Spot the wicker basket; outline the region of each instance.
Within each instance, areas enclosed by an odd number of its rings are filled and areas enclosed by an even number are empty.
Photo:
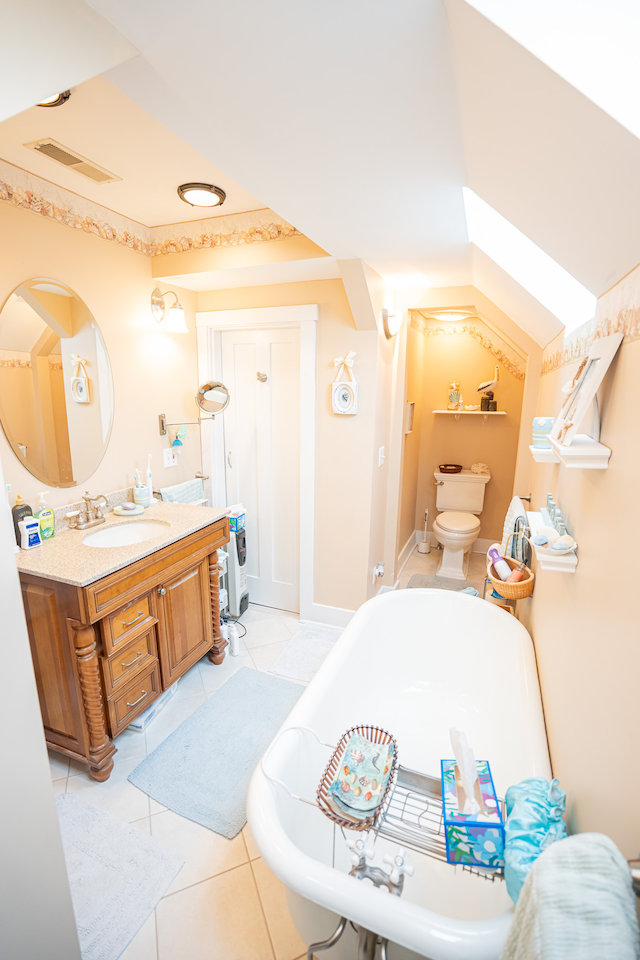
[[[360,725],[349,728],[341,738],[326,767],[316,795],[318,806],[327,817],[342,827],[357,831],[363,831],[368,830],[375,826],[376,821],[385,805],[396,773],[398,750],[396,741],[388,732],[378,727]],[[394,754],[385,792],[380,802],[373,813],[364,820],[358,820],[339,815],[329,802],[329,789],[342,762],[349,739],[353,733],[359,734],[369,741],[385,746],[392,742],[394,746]]]
[[[519,582],[505,582],[496,573],[491,560],[487,557],[487,575],[497,593],[504,598],[510,600],[517,600],[524,599],[531,595],[534,585],[535,576],[531,568],[525,567],[524,571],[525,577]],[[512,537],[520,536],[527,541],[532,549],[531,541],[523,533],[513,533],[508,536],[505,552],[508,552],[509,543]],[[505,556],[505,562],[514,570],[520,566],[520,561]]]

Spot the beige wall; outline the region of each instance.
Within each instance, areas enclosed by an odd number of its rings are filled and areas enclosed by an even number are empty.
[[[87,487],[94,493],[111,491],[131,483],[134,467],[146,470],[147,454],[152,452],[154,484],[158,486],[180,481],[179,469],[162,468],[162,448],[168,446],[168,440],[159,436],[157,414],[164,412],[169,420],[195,420],[197,409],[193,398],[197,387],[195,331],[195,293],[179,291],[190,334],[164,334],[150,315],[149,296],[155,284],[150,258],[92,235],[38,217],[32,213],[3,204],[0,208],[0,304],[21,282],[37,276],[55,278],[70,286],[90,309],[104,337],[114,376],[115,408],[113,432],[106,456],[94,474],[81,487],[49,488],[49,502],[53,506],[74,502]],[[28,502],[36,501],[36,493],[46,487],[21,465],[1,433],[0,452],[7,482],[12,484],[12,496],[20,492]]]
[[[409,324],[407,331],[406,359],[406,401],[415,402],[414,424],[412,432],[404,436],[403,466],[401,482],[401,503],[398,536],[398,552],[402,551],[408,540],[414,538],[415,530],[423,528],[423,524],[420,520],[416,504],[418,487],[422,422],[424,401],[423,394],[424,368],[426,345],[426,338]]]
[[[579,564],[574,575],[540,570],[536,565],[536,584],[532,599],[519,604],[519,615],[532,634],[536,649],[553,770],[568,795],[568,809],[574,829],[608,833],[628,858],[636,856],[640,845],[638,798],[640,791],[640,738],[638,681],[640,676],[640,630],[637,603],[637,530],[640,513],[636,489],[640,466],[638,411],[640,404],[640,340],[623,344],[605,380],[600,394],[602,423],[601,442],[613,450],[608,470],[569,470],[559,465],[533,464],[533,502],[535,510],[545,503],[547,491],[552,493],[567,519],[568,530],[578,543]],[[560,387],[572,377],[578,364],[574,363],[542,377],[537,414],[556,415],[561,405]],[[638,310],[640,301],[626,306]]]
[[[474,462],[484,462],[490,467],[491,479],[485,489],[484,507],[480,517],[481,525],[480,538],[500,541],[505,515],[512,495],[520,425],[524,381],[517,379],[504,365],[499,364],[499,384],[495,392],[499,410],[507,411],[505,417],[490,417],[486,423],[483,418],[463,416],[457,421],[451,416],[433,414],[432,409],[446,409],[449,381],[460,380],[460,391],[466,404],[478,403],[477,385],[481,382],[492,378],[496,362],[492,354],[469,335],[444,336],[429,336],[424,351],[420,453],[415,519],[416,529],[423,527],[424,508],[429,509],[429,530],[437,514],[433,472],[440,463],[459,463],[467,470]]]
[[[357,331],[342,283],[339,279],[203,292],[198,295],[198,311],[265,307],[315,303],[320,307],[317,328],[317,359],[314,593],[315,603],[352,610],[366,600],[370,579],[367,574],[370,539],[370,521],[372,498],[372,451],[374,442],[377,384],[377,357],[379,334],[375,331]],[[353,350],[356,354],[353,370],[359,389],[359,411],[357,416],[339,416],[332,413],[330,387],[336,373],[333,360]],[[384,531],[384,514],[378,519]]]

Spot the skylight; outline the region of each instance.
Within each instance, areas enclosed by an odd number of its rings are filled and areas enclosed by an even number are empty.
[[[640,99],[637,94],[640,83],[640,59],[638,55],[638,38],[640,31],[640,6],[636,0],[607,0],[538,0],[534,3],[518,3],[511,0],[466,0],[472,6],[634,134],[640,138]]]
[[[560,320],[568,332],[575,329],[592,318],[596,308],[596,297],[539,247],[466,186],[463,192],[469,239]]]

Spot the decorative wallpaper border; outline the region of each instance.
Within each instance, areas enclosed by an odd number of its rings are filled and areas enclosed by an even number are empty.
[[[31,356],[28,352],[0,350],[0,368],[28,369],[32,368]],[[50,354],[48,361],[49,370],[63,370],[63,365],[61,360],[53,359]]]
[[[444,326],[437,325],[437,321],[430,321],[421,316],[415,316],[416,311],[411,311],[411,327],[426,336],[439,336],[467,335],[473,337],[479,344],[490,352],[516,379],[524,381],[526,372],[526,362],[515,350],[511,348],[477,317],[473,323],[467,322],[454,322],[448,323]]]
[[[138,223],[10,164],[0,159],[0,200],[75,229],[81,230],[148,256],[160,256],[194,250],[280,240],[303,235],[299,230],[268,209],[150,228]]]
[[[566,336],[559,347],[553,347],[558,338],[545,348],[543,355],[542,376],[585,357],[594,341],[617,332],[624,332],[624,342],[630,342],[640,338],[640,267],[639,265],[610,290],[598,299],[595,318]]]

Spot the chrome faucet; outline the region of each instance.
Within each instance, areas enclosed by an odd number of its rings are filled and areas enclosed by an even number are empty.
[[[105,518],[103,514],[101,500],[107,509],[109,505],[108,498],[102,494],[92,498],[88,491],[86,491],[82,498],[84,502],[84,508],[79,511],[73,511],[65,515],[70,529],[75,529],[82,530],[105,522]]]

